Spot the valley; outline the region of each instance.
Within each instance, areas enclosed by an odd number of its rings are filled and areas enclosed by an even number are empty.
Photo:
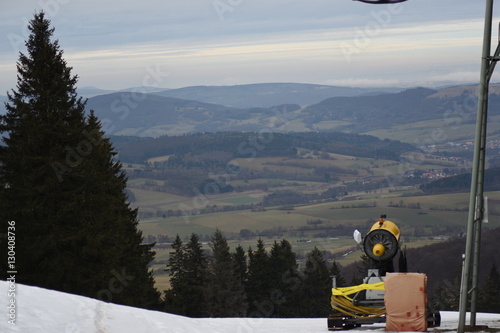
[[[156,243],[153,268],[160,291],[168,288],[168,276],[164,272],[173,239],[178,234],[186,241],[192,233],[198,234],[206,250],[215,230],[221,230],[232,248],[241,245],[247,250],[263,239],[268,250],[276,240],[287,239],[292,245],[300,263],[315,246],[323,251],[326,259],[346,266],[360,259],[361,252],[351,237],[355,228],[365,233],[382,213],[400,226],[404,243],[409,249],[463,237],[466,227],[468,203],[468,188],[464,181],[470,171],[475,114],[474,88],[467,86],[437,90],[417,88],[399,92],[366,93],[356,96],[334,96],[309,105],[287,104],[300,101],[288,90],[301,91],[302,97],[313,91],[310,86],[268,84],[221,88],[200,87],[147,94],[121,92],[92,97],[87,107],[95,109],[105,123],[128,178],[128,192],[132,207],[138,208],[139,226],[147,243]],[[488,139],[488,168],[500,166],[500,115],[495,107],[500,101],[495,94],[499,85],[494,85]],[[500,228],[500,180],[494,177],[487,192],[491,201],[487,229]],[[258,104],[265,90],[277,92],[266,103]],[[224,103],[223,97],[228,89],[236,93]],[[450,182],[433,187],[433,182],[445,178]],[[250,107],[252,98],[258,106]]]

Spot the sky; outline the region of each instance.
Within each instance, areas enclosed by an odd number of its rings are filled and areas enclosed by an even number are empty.
[[[79,77],[78,87],[90,86],[113,90],[142,86],[173,88],[198,85],[230,85],[269,82],[291,82],[360,87],[390,86],[395,87],[424,86],[428,87],[479,82],[480,63],[486,1],[470,0],[414,0],[392,5],[372,5],[350,0],[276,0],[272,1],[252,0],[144,0],[140,1],[106,0],[24,0],[20,1],[2,1],[0,16],[0,95],[4,95],[16,86],[16,64],[20,52],[26,53],[24,43],[29,33],[27,25],[37,11],[44,10],[55,29],[54,38],[58,40],[68,64]],[[500,19],[500,9],[495,7],[494,18]],[[494,22],[493,43],[497,40],[497,28]],[[498,80],[495,73],[492,81]]]

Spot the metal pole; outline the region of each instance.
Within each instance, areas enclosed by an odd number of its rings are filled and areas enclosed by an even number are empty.
[[[470,324],[471,328],[476,326],[476,306],[478,295],[478,288],[480,256],[481,238],[482,223],[484,216],[484,183],[485,157],[486,145],[487,125],[488,103],[488,99],[486,99],[484,108],[482,125],[481,146],[479,156],[478,184],[477,187],[476,206],[474,240],[473,262],[471,295]],[[489,95],[489,79],[487,79],[486,94]],[[492,68],[492,63],[490,61],[489,68]]]
[[[483,138],[486,134],[483,130],[485,129],[487,108],[488,90],[488,72],[490,61],[491,37],[493,5],[494,0],[486,0],[486,7],[484,27],[483,48],[482,55],[480,81],[478,96],[478,107],[476,125],[475,143],[469,205],[464,266],[462,273],[462,285],[460,298],[459,317],[458,332],[463,333],[465,329],[465,322],[468,300],[468,287],[469,277],[472,255],[472,249],[474,238],[476,211],[476,204],[480,204],[477,207],[480,212],[484,209],[482,208],[483,201],[481,192],[481,198],[476,203],[478,196],[478,183],[480,183],[479,187],[482,192],[482,186],[484,171],[484,163],[481,163],[481,157],[484,158],[484,154],[481,153],[481,146]],[[483,217],[478,216],[479,219]]]

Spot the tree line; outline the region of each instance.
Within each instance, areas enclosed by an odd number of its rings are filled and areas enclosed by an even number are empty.
[[[254,249],[250,247],[246,252],[239,244],[232,253],[227,241],[219,229],[212,236],[209,251],[204,251],[198,235],[193,233],[188,242],[184,244],[178,235],[173,242],[167,269],[170,275],[171,288],[165,291],[165,311],[192,317],[326,317],[331,311],[330,303],[332,280],[332,276],[337,276],[337,287],[346,285],[340,266],[334,261],[330,266],[323,257],[322,253],[317,247],[308,253],[303,267],[299,267],[296,256],[288,240],[275,241],[268,252],[261,238]]]
[[[337,287],[361,284],[369,266],[367,256],[362,256],[360,260],[344,268],[334,261],[330,265],[320,250],[316,247],[305,255],[305,259],[299,261],[289,242],[285,239],[273,243],[269,251],[260,237],[255,248],[250,247],[246,252],[239,244],[232,252],[222,231],[218,230],[212,235],[208,250],[203,250],[199,236],[193,233],[185,244],[178,235],[173,242],[167,270],[171,278],[171,288],[165,291],[164,311],[192,317],[274,317],[278,318],[299,317],[327,317],[332,311],[330,304],[332,280],[332,276],[336,277]],[[431,270],[428,275],[434,286],[428,289],[429,304],[436,310],[447,311],[458,311],[460,282],[460,272],[458,268],[453,278],[441,278]],[[500,275],[494,261],[480,286],[477,311],[500,313],[498,300],[500,296]],[[435,257],[425,256],[429,265],[438,265]],[[422,271],[422,266],[417,262],[418,271]],[[414,259],[415,253],[410,253],[410,259]]]

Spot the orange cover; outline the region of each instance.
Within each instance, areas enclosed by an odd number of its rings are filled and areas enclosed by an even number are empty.
[[[427,302],[427,278],[425,274],[415,273],[387,273],[384,283],[385,287],[385,294],[384,299],[386,310],[386,331],[427,331],[427,318],[426,314]]]

